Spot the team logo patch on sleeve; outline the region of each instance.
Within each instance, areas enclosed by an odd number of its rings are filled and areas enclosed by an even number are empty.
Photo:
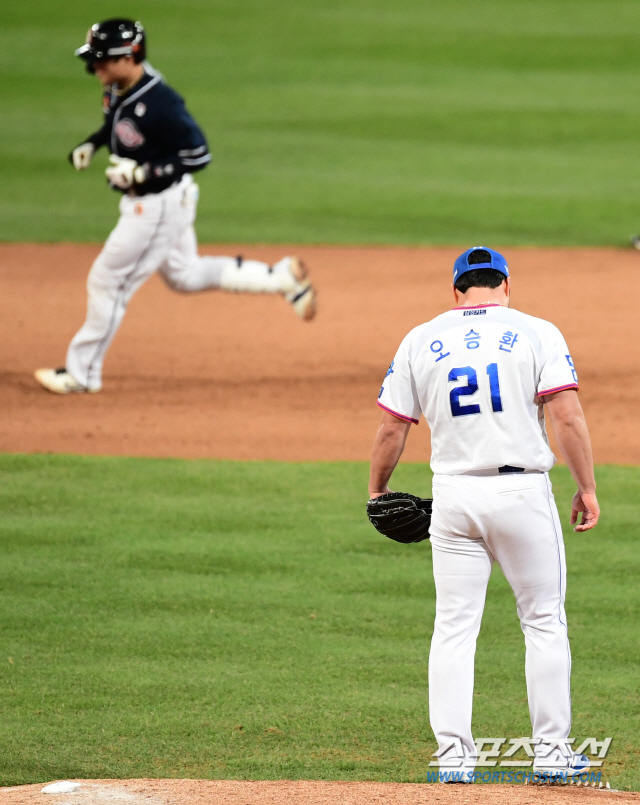
[[[114,128],[115,133],[119,141],[128,149],[134,149],[142,146],[145,142],[144,136],[133,121],[129,119],[123,119],[118,122]]]

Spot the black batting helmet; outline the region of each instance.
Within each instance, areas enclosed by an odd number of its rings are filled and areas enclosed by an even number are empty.
[[[92,62],[131,55],[136,63],[142,62],[146,57],[146,38],[144,29],[141,23],[122,18],[114,18],[93,25],[88,31],[86,44],[76,50],[75,55],[83,59],[87,64],[87,70],[93,73]]]

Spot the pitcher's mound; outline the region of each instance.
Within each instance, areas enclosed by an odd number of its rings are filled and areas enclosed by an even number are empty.
[[[216,781],[163,779],[77,781],[82,784],[75,792],[66,794],[42,794],[43,784],[0,789],[0,800],[7,805],[34,805],[39,804],[90,805],[108,802],[132,805],[250,805],[381,805],[447,805],[451,803],[463,803],[489,805],[566,805],[640,805],[640,794],[574,786],[466,785],[438,785],[356,782],[289,781],[267,781],[253,782],[229,780]]]

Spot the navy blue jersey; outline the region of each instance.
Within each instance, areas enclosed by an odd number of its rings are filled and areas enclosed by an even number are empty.
[[[114,88],[105,91],[103,99],[104,125],[84,142],[91,142],[97,149],[105,144],[114,155],[133,159],[140,165],[144,165],[149,180],[134,186],[133,191],[141,195],[151,192],[160,192],[181,178],[184,173],[201,170],[211,159],[206,140],[201,130],[189,113],[181,96],[165,83],[160,75],[145,68],[145,75],[133,88],[119,95]]]

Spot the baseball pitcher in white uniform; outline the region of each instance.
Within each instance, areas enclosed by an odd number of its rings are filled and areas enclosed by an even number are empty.
[[[595,527],[599,516],[590,439],[578,396],[578,378],[571,355],[560,331],[551,323],[509,308],[510,278],[505,257],[486,247],[473,247],[455,260],[453,278],[454,308],[413,329],[402,342],[387,373],[377,403],[384,410],[371,455],[370,499],[389,492],[388,482],[404,448],[409,429],[424,414],[432,435],[433,511],[430,529],[436,594],[436,614],[429,661],[429,705],[431,725],[437,740],[440,771],[460,771],[459,781],[472,781],[477,754],[471,729],[476,641],[480,628],[487,586],[494,561],[498,563],[513,591],[526,647],[525,670],[534,749],[533,772],[572,774],[588,769],[588,758],[576,755],[567,741],[571,726],[570,672],[571,662],[565,610],[566,570],[563,536],[548,474],[556,460],[550,448],[545,427],[545,412],[577,487],[572,503],[571,522],[579,533]]]

